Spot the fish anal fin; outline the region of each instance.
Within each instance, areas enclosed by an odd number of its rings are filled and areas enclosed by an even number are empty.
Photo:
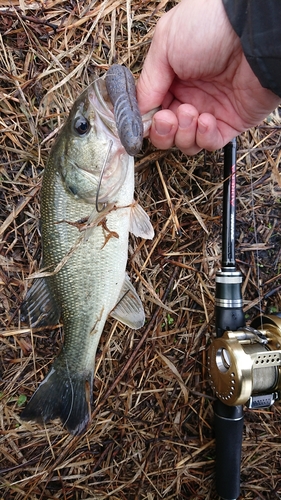
[[[93,371],[82,373],[71,374],[66,370],[62,370],[56,361],[47,376],[40,385],[22,412],[20,418],[24,421],[35,421],[41,425],[57,418],[59,418],[68,431],[74,435],[83,433],[86,429],[91,419],[91,407],[93,387]]]
[[[119,321],[133,329],[137,329],[141,328],[144,324],[145,320],[145,315],[142,303],[135,289],[130,281],[129,277],[126,275],[122,289],[117,303],[114,309],[110,313],[113,318]]]
[[[154,235],[154,230],[149,218],[149,217],[140,205],[136,201],[132,206],[131,210],[130,219],[130,227],[129,229],[131,233],[138,237],[141,237],[145,239],[153,239]]]
[[[47,282],[45,278],[35,279],[31,287],[28,291],[21,308],[21,316],[22,320],[28,322],[33,327],[50,326],[55,325],[58,323],[60,316],[60,312],[57,304],[49,289]]]

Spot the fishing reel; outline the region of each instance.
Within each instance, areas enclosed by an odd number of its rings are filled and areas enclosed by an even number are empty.
[[[244,326],[236,331],[225,331],[222,336],[213,340],[209,353],[208,362],[208,368],[211,384],[217,398],[226,405],[230,406],[246,404],[250,408],[262,408],[271,406],[280,396],[281,386],[281,316],[275,315],[263,315],[254,319],[249,327]]]

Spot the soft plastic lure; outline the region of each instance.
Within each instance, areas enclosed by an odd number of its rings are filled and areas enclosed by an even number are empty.
[[[105,81],[108,94],[112,102],[114,109],[114,114],[118,132],[121,142],[129,155],[134,156],[139,152],[142,146],[143,136],[143,127],[142,118],[138,106],[136,96],[136,90],[134,78],[130,71],[124,66],[114,64],[108,70],[105,77]]]

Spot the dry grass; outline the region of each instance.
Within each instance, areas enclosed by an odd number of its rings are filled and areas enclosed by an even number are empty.
[[[147,324],[141,331],[133,332],[112,320],[107,323],[98,352],[92,425],[84,436],[72,438],[56,421],[44,427],[19,422],[21,406],[31,395],[46,373],[61,344],[61,329],[32,331],[20,321],[20,306],[31,274],[39,268],[41,251],[39,228],[39,199],[42,171],[53,139],[64,120],[73,101],[97,73],[102,74],[112,62],[125,63],[138,76],[157,21],[173,2],[101,0],[83,2],[58,0],[34,1],[1,0],[0,21],[1,32],[0,45],[1,84],[0,93],[1,148],[0,239],[1,378],[0,442],[1,494],[3,499],[140,499],[217,499],[214,488],[214,453],[212,396],[206,371],[206,348],[214,331],[214,277],[220,264],[222,191],[222,152],[187,158],[175,149],[167,152],[157,151],[147,142],[137,160],[136,192],[151,218],[157,235],[151,243],[131,238],[128,270],[145,305]],[[281,279],[280,256],[281,226],[281,185],[278,171],[281,119],[276,111],[265,125],[245,134],[239,139],[237,238],[238,265],[244,277],[243,290],[247,315],[251,319],[261,308],[265,313],[281,309]],[[280,499],[281,435],[281,411],[278,403],[270,410],[247,412],[243,448],[242,479],[242,499]]]

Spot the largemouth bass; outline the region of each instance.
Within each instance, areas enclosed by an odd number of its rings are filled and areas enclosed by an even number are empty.
[[[28,293],[23,310],[32,326],[55,325],[61,320],[64,332],[64,345],[47,376],[40,385],[21,415],[22,420],[33,420],[42,423],[59,417],[66,428],[74,435],[83,432],[90,421],[95,357],[97,347],[106,320],[109,314],[134,330],[143,326],[145,318],[142,304],[126,273],[129,231],[140,237],[152,239],[154,231],[147,215],[134,199],[134,160],[132,155],[142,142],[137,136],[150,126],[151,116],[143,117],[143,124],[135,113],[123,113],[117,101],[123,99],[122,110],[136,101],[131,88],[126,90],[127,80],[131,78],[123,67],[121,71],[125,79],[117,96],[112,87],[117,71],[111,68],[108,81],[101,77],[90,85],[75,102],[67,120],[51,150],[43,178],[41,196],[41,224],[43,255],[43,266],[41,277],[37,278]],[[106,84],[113,99],[116,118],[107,91]],[[118,126],[124,136],[121,143],[117,130]],[[124,133],[126,126],[130,134]]]

